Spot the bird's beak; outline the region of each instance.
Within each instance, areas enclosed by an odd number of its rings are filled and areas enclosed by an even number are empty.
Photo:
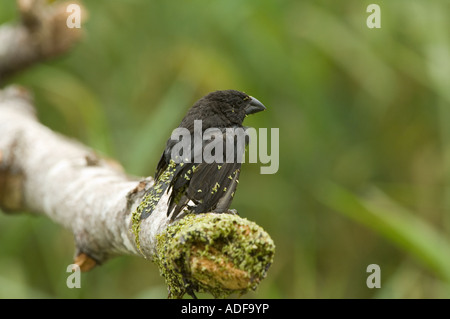
[[[251,102],[244,108],[246,116],[247,115],[255,113],[262,111],[264,111],[266,108],[260,101],[253,97],[249,97],[251,98]]]

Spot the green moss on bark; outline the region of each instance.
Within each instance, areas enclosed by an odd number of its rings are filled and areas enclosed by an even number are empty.
[[[158,265],[161,273],[169,287],[169,297],[180,298],[186,293],[199,292],[208,292],[217,298],[225,297],[233,293],[242,294],[250,290],[254,290],[266,275],[267,271],[273,260],[275,246],[269,235],[259,226],[252,222],[235,215],[210,213],[199,215],[188,215],[178,222],[168,227],[166,231],[157,236],[157,254],[154,260]]]

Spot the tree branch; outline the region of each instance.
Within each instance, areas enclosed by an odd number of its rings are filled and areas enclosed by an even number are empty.
[[[156,262],[169,287],[170,297],[181,297],[187,292],[206,291],[219,298],[234,292],[242,293],[257,287],[272,262],[275,248],[270,236],[260,227],[254,223],[234,215],[209,213],[200,215],[190,215],[170,225],[166,214],[168,194],[164,194],[151,216],[141,221],[139,212],[147,192],[154,183],[151,177],[139,179],[126,175],[120,165],[112,160],[99,157],[93,150],[77,142],[52,131],[37,121],[31,96],[24,88],[13,86],[0,90],[0,208],[6,212],[28,211],[37,214],[44,215],[73,232],[76,246],[75,261],[82,270],[86,271],[116,255],[137,255]],[[0,80],[5,76],[35,62],[61,53],[68,49],[76,37],[72,37],[65,46],[58,40],[61,30],[57,31],[38,33],[33,29],[57,28],[51,21],[61,21],[61,9],[42,7],[44,2],[40,0],[20,0],[23,25],[0,27]]]
[[[22,88],[10,87],[0,92],[0,207],[10,212],[25,210],[44,215],[71,230],[74,234],[76,247],[76,261],[83,270],[88,270],[97,263],[101,263],[113,256],[123,254],[143,256],[156,262],[168,284],[171,297],[180,297],[186,292],[207,291],[218,297],[234,292],[243,292],[256,287],[265,274],[273,259],[274,245],[268,234],[256,224],[234,215],[209,213],[201,215],[189,215],[171,226],[166,214],[168,194],[164,195],[150,217],[140,221],[139,232],[132,232],[136,210],[153,181],[151,177],[141,180],[129,177],[120,170],[118,164],[98,157],[93,150],[53,132],[36,121],[29,94]]]
[[[37,62],[49,59],[67,52],[81,37],[81,29],[77,28],[68,28],[66,22],[69,15],[67,11],[68,2],[59,2],[52,5],[48,5],[45,0],[17,0],[18,7],[21,17],[21,23],[8,25],[3,25],[0,29],[0,83],[4,81],[6,77],[31,65]],[[84,17],[85,13],[80,16]],[[73,1],[69,3],[77,3]]]

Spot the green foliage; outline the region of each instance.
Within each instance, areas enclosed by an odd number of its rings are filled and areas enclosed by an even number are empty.
[[[193,1],[100,0],[84,2],[90,15],[83,28],[85,36],[82,42],[66,56],[33,67],[9,80],[29,87],[34,92],[40,120],[54,130],[78,139],[122,163],[129,174],[152,176],[168,136],[195,100],[212,90],[234,88],[256,97],[267,106],[267,111],[246,120],[245,126],[280,128],[280,169],[275,175],[259,175],[259,164],[243,164],[238,188],[232,207],[245,217],[259,224],[270,234],[277,246],[277,254],[265,280],[247,297],[274,298],[449,297],[450,167],[450,89],[450,26],[448,1],[377,1],[381,8],[381,29],[368,29],[366,8],[372,1],[329,1],[265,0]],[[73,244],[69,233],[45,218],[0,214],[0,297],[86,298],[91,297],[167,297],[167,291],[155,265],[134,257],[120,257],[82,276],[82,289],[66,288],[66,267],[72,261]],[[381,266],[382,289],[368,289],[366,267],[373,262]],[[0,22],[16,20],[13,0],[0,2]]]

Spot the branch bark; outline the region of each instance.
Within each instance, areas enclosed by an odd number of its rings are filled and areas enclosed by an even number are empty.
[[[0,84],[9,76],[35,63],[55,57],[66,52],[80,39],[82,33],[80,28],[68,28],[66,22],[69,15],[66,9],[69,4],[68,2],[59,2],[52,5],[48,5],[45,0],[17,0],[18,7],[21,18],[21,23],[7,25],[3,25],[0,29]],[[70,3],[76,3],[75,0]],[[85,13],[80,16],[84,17]]]
[[[86,271],[116,255],[130,255],[141,256],[156,262],[169,287],[170,297],[178,297],[197,291],[205,291],[219,297],[235,292],[242,293],[255,288],[264,277],[273,259],[274,245],[269,235],[254,223],[234,215],[218,214],[189,215],[170,225],[166,214],[168,193],[163,196],[151,216],[140,222],[138,206],[145,200],[145,195],[154,182],[151,177],[140,179],[126,175],[120,165],[112,160],[102,158],[91,149],[77,142],[52,131],[38,122],[30,93],[22,87],[10,86],[0,91],[0,209],[10,213],[25,211],[46,216],[72,231],[75,239],[75,262],[82,270]],[[3,26],[0,30],[0,76],[14,72],[26,65],[54,55],[56,51],[41,51],[39,46],[31,45],[26,38],[29,34],[19,41],[10,37],[3,38],[6,42],[1,41],[4,31]],[[42,20],[55,15],[34,13],[41,25],[46,25]],[[19,53],[15,61],[13,51],[4,50],[8,45]],[[25,34],[30,32],[17,25],[17,32]],[[44,3],[40,0],[22,1],[18,3]],[[55,37],[55,32],[49,32],[46,36]]]

